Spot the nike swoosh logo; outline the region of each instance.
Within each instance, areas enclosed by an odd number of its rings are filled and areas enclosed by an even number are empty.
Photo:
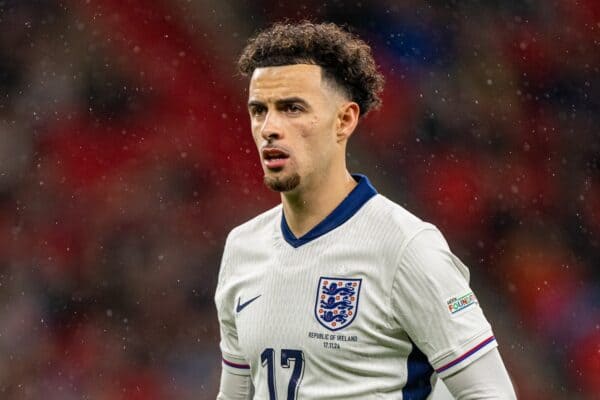
[[[236,312],[238,313],[240,312],[251,303],[260,297],[262,295],[259,295],[247,301],[242,304],[240,304],[240,298],[238,298],[238,303],[236,308]]]

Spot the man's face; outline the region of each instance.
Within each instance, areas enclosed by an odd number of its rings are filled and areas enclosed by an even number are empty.
[[[322,79],[320,66],[306,64],[259,68],[254,71],[250,82],[248,107],[250,115],[252,133],[259,152],[266,185],[273,190],[281,192],[290,191],[327,171],[337,152],[342,151],[336,139],[336,120],[338,108],[343,99],[340,94]]]

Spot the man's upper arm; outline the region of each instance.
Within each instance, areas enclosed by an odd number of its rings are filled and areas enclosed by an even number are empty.
[[[220,268],[217,288],[215,294],[215,301],[220,329],[220,347],[222,354],[222,368],[235,375],[247,376],[250,375],[250,368],[249,364],[245,358],[238,342],[238,337],[234,312],[235,304],[235,293],[231,290],[230,267],[228,263],[231,247],[231,233],[226,242]]]
[[[468,269],[450,250],[441,233],[434,226],[429,226],[416,233],[403,247],[394,281],[392,292],[392,312],[397,322],[421,351],[427,356],[429,361],[440,377],[451,375],[497,346],[491,327],[486,319],[468,282]]]

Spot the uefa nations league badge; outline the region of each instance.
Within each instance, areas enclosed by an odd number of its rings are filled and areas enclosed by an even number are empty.
[[[315,317],[320,324],[331,331],[336,331],[344,328],[351,324],[356,317],[358,310],[358,302],[362,279],[350,279],[327,277],[321,277],[319,280],[315,305]]]

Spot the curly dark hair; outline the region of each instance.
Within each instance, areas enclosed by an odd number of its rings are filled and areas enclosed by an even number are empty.
[[[240,72],[245,76],[251,75],[256,68],[298,64],[314,64],[322,67],[324,78],[336,84],[347,97],[359,105],[361,117],[381,104],[380,94],[384,85],[384,77],[378,70],[369,45],[355,35],[332,23],[314,23],[305,21],[298,23],[276,23],[269,28],[260,32],[249,40],[237,63]]]

